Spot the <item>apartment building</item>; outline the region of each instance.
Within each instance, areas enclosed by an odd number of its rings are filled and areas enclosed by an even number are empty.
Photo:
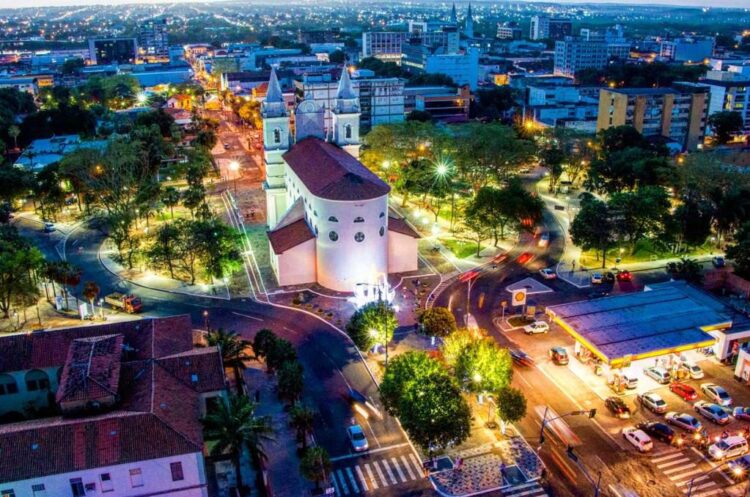
[[[571,20],[563,18],[556,18],[544,16],[533,16],[531,20],[530,31],[530,39],[535,40],[547,39],[556,40],[561,40],[568,36],[572,36],[572,24]]]

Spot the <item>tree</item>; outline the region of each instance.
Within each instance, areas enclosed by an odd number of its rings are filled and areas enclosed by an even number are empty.
[[[146,255],[151,264],[157,267],[166,267],[169,272],[170,278],[175,279],[175,264],[179,257],[181,248],[180,240],[181,234],[179,225],[165,223],[158,227],[153,238],[153,242],[146,252]]]
[[[169,208],[171,218],[174,219],[173,208],[178,205],[179,201],[181,197],[180,193],[178,189],[172,186],[168,186],[162,190],[161,201],[165,206]]]
[[[292,405],[298,401],[303,391],[304,385],[304,373],[302,365],[297,360],[284,362],[278,370],[277,375],[277,392],[280,399]]]
[[[82,294],[86,300],[88,300],[92,308],[93,313],[95,309],[95,301],[100,292],[99,286],[93,281],[87,281],[84,285],[83,289]]]
[[[527,405],[526,398],[520,390],[512,387],[506,387],[499,390],[496,395],[497,413],[501,421],[501,430],[504,435],[506,431],[506,423],[514,423],[519,421],[526,415]]]
[[[566,158],[565,153],[560,148],[554,147],[543,149],[540,155],[541,163],[549,170],[549,191],[553,192],[558,181],[563,171],[563,163]]]
[[[469,391],[476,392],[495,392],[509,385],[512,375],[512,360],[507,349],[499,347],[491,338],[475,338],[465,344],[464,348],[458,352],[457,356],[453,362],[448,364],[452,367],[457,380]]]
[[[684,280],[691,283],[698,284],[702,281],[703,276],[702,273],[703,269],[701,264],[694,259],[682,257],[678,262],[670,262],[667,266],[667,271],[673,279],[680,280]]]
[[[481,252],[481,242],[490,236],[492,230],[487,226],[491,226],[490,219],[486,218],[483,211],[477,210],[468,210],[468,208],[464,216],[462,226],[464,234],[466,238],[476,243],[476,257],[479,257]]]
[[[726,254],[728,258],[733,259],[736,273],[746,279],[750,279],[750,222],[745,222],[734,236],[734,244],[727,247]]]
[[[9,311],[17,295],[31,293],[37,286],[37,274],[43,267],[43,257],[40,251],[27,240],[20,235],[15,227],[10,225],[2,225],[0,229],[0,310],[5,318],[9,318]]]
[[[234,331],[225,331],[222,327],[217,330],[211,331],[207,334],[207,342],[209,346],[215,346],[219,348],[224,366],[232,367],[235,378],[235,384],[239,390],[242,383],[242,377],[241,373],[245,368],[245,362],[253,358],[245,352],[250,346],[250,342],[243,339]]]
[[[613,245],[615,238],[614,224],[607,203],[591,198],[581,202],[581,209],[572,222],[570,232],[572,242],[583,250],[596,250],[597,261],[601,253],[602,268],[606,267],[606,255],[609,248]]]
[[[297,405],[292,408],[290,412],[290,425],[295,429],[298,442],[302,444],[303,451],[307,449],[308,438],[313,432],[316,413],[313,409],[303,405]]]
[[[388,303],[381,301],[369,303],[357,310],[350,319],[346,326],[346,331],[356,346],[361,350],[367,351],[372,349],[376,344],[385,345],[393,339],[393,334],[398,325],[398,322],[394,310]]]
[[[332,465],[328,453],[323,447],[315,446],[307,449],[304,453],[300,461],[300,473],[307,479],[314,482],[318,491],[320,488],[320,484],[327,481],[332,469]]]
[[[427,111],[423,111],[414,109],[406,116],[406,121],[428,122],[432,122],[433,118],[432,114]]]
[[[718,111],[709,116],[708,121],[708,125],[712,128],[718,144],[725,144],[731,141],[732,137],[737,134],[742,130],[744,124],[741,114],[735,111]]]
[[[255,356],[260,359],[264,359],[273,346],[278,337],[271,329],[261,329],[256,334],[252,343],[252,348]]]
[[[342,64],[346,62],[346,53],[341,50],[336,50],[328,55],[329,62],[335,64]]]
[[[81,270],[70,263],[66,261],[54,261],[46,263],[45,271],[49,278],[56,282],[61,286],[66,306],[67,304],[70,287],[76,287],[80,282],[81,274]]]
[[[257,405],[243,395],[230,395],[226,403],[222,402],[217,404],[217,409],[202,419],[205,439],[215,442],[210,455],[217,456],[228,454],[231,458],[235,466],[238,488],[244,489],[240,461],[241,454],[247,449],[256,468],[267,458],[263,448],[263,443],[273,441],[273,430],[270,417],[258,417],[255,413]]]
[[[266,364],[268,372],[273,372],[279,369],[284,363],[296,361],[297,355],[293,345],[287,340],[280,338],[276,338],[272,343],[266,355]]]
[[[631,246],[631,252],[635,251],[636,243],[647,235],[655,237],[661,235],[665,230],[669,220],[669,211],[671,206],[666,192],[663,187],[647,186],[632,192],[622,192],[613,194],[608,203],[608,208],[614,218],[614,228],[624,241],[628,242]]]
[[[456,321],[454,315],[448,308],[442,307],[431,307],[420,314],[419,321],[422,326],[423,330],[427,335],[437,337],[443,338],[447,337],[457,329]]]
[[[412,384],[422,382],[432,376],[443,372],[442,365],[422,351],[409,351],[394,358],[385,371],[383,379],[380,385],[380,394],[382,402],[389,413],[399,417],[401,404],[404,394],[411,388]]]
[[[10,127],[9,125],[7,132],[8,136],[12,138],[14,142],[14,149],[18,149],[18,144],[17,140],[19,135],[20,135],[21,131],[19,127],[15,125],[11,125]]]
[[[228,277],[241,268],[242,258],[239,248],[240,236],[236,230],[215,218],[196,220],[185,223],[186,236],[192,238],[192,246],[197,250],[202,263],[205,275],[209,279],[213,278],[221,280]]]

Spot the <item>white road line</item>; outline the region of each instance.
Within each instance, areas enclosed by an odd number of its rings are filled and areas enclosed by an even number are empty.
[[[705,489],[711,487],[716,487],[716,484],[712,481],[710,481],[710,482],[699,485],[693,485],[693,487],[692,491],[694,492],[698,490]],[[687,494],[688,490],[686,487],[684,490],[683,488],[683,492]]]
[[[377,464],[377,461],[373,461],[373,466],[375,467],[376,471],[379,476],[382,483],[384,487],[387,487],[389,484],[382,471],[380,467],[381,466]]]
[[[390,467],[386,459],[384,459],[380,461],[383,466],[385,469],[393,485],[394,484],[398,484],[398,482],[395,477],[395,476]]]
[[[685,457],[683,458],[656,465],[659,469],[667,468],[671,466],[673,466],[687,462],[691,462],[689,458]]]
[[[403,443],[386,446],[381,447],[377,449],[372,449],[367,452],[370,455],[386,451],[393,449],[404,447],[409,445],[407,441]],[[330,461],[333,462],[354,458],[358,458],[362,456],[359,452],[355,454],[349,454],[330,458]],[[343,373],[341,373],[341,374],[343,378]]]
[[[509,494],[513,497],[522,497],[535,494],[536,495],[543,495],[545,494],[544,489],[540,487],[540,488],[530,490],[519,493],[513,494]]]
[[[694,484],[697,482],[705,480],[709,478],[707,475],[703,475],[705,476],[697,477],[693,480]],[[677,486],[685,486],[689,484],[690,480],[686,480],[675,484]]]
[[[413,480],[416,478],[411,466],[406,458],[406,456],[402,455],[401,458],[403,464],[407,471],[409,475],[411,480]]]
[[[244,314],[236,312],[233,311],[232,314],[236,315],[250,319],[258,321],[263,322],[264,320],[260,318]]]
[[[338,470],[335,472],[337,476],[342,489],[342,493],[345,495],[349,495],[349,490],[343,472],[340,470]]]
[[[411,460],[417,471],[417,475],[424,471],[423,470],[422,464],[419,462],[413,453],[409,453],[409,459]]]
[[[719,488],[716,489],[696,494],[695,497],[707,497],[719,493],[723,492],[723,490]]]
[[[375,478],[370,466],[367,462],[364,466],[370,480],[371,486],[375,489],[379,488],[379,486],[376,478]]]
[[[355,466],[355,470],[359,478],[363,491],[368,491],[369,489],[367,485],[366,479],[362,471],[359,466]]]
[[[336,492],[337,496],[341,494],[340,488],[337,481],[336,480],[334,472],[332,472],[331,475],[331,481],[333,482]]]
[[[359,487],[353,473],[351,469],[351,467],[346,467],[346,473],[350,480],[352,488],[353,493],[359,493]]]
[[[721,464],[716,464],[708,458],[695,447],[691,447],[691,449],[710,465],[712,469],[717,468]],[[736,483],[723,471],[718,471],[718,475],[719,474],[726,480],[729,485],[733,485]]]
[[[653,458],[651,460],[652,462],[656,463],[676,458],[677,457],[683,456],[685,455],[681,452],[678,452],[667,455]]]
[[[394,457],[392,457],[391,460],[398,474],[402,481],[402,482],[406,482],[407,481],[403,472],[399,464],[397,459]]]
[[[695,474],[699,474],[704,472],[705,471],[699,468],[698,468],[689,471],[671,476],[667,477],[671,480],[674,481],[681,480],[686,477]]]
[[[684,464],[678,467],[676,467],[661,471],[666,475],[668,475],[682,472],[690,468],[695,468],[697,464],[693,463],[687,463],[689,464]]]

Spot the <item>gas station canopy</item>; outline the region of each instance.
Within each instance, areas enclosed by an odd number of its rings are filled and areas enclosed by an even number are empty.
[[[547,307],[548,315],[577,341],[605,363],[616,368],[632,361],[695,349],[713,345],[717,340],[708,331],[725,329],[732,327],[732,319],[724,312],[724,305],[709,295],[682,282],[668,282],[647,287],[641,292]]]

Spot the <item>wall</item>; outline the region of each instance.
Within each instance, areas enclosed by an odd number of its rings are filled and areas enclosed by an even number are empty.
[[[274,260],[273,263],[277,273],[278,284],[282,286],[312,283],[316,281],[315,243],[315,239],[311,239],[278,255],[274,254],[271,247],[271,253]]]
[[[401,233],[390,231],[388,234],[388,273],[397,273],[415,271],[418,269],[418,239]]]
[[[9,412],[18,412],[23,414],[30,403],[39,408],[48,407],[48,396],[49,392],[56,392],[58,388],[58,379],[57,372],[58,368],[46,368],[40,370],[46,373],[51,387],[47,390],[28,391],[25,378],[29,370],[4,373],[14,378],[19,393],[0,395],[0,414],[5,414]]]

